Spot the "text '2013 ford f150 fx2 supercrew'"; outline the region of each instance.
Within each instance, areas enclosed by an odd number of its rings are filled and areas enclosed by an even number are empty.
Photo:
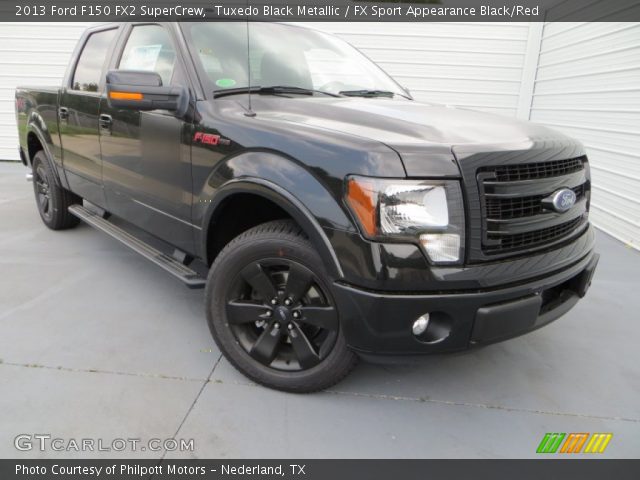
[[[81,219],[124,243],[193,287],[205,287],[207,321],[216,343],[231,363],[252,380],[283,391],[306,392],[327,388],[349,374],[359,357],[390,358],[459,350],[503,340],[539,328],[567,312],[588,290],[598,259],[588,215],[590,198],[590,165],[581,144],[545,127],[489,114],[414,101],[409,93],[357,50],[334,36],[298,26],[264,23],[212,22],[175,24],[110,24],[89,29],[79,42],[61,88],[17,88],[16,99],[22,160],[31,169],[38,209],[44,223],[54,230],[74,227]]]

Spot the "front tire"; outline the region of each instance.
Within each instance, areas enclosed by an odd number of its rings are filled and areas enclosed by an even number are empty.
[[[79,219],[68,212],[68,207],[74,204],[82,203],[82,199],[78,196],[63,188],[57,181],[54,173],[43,151],[39,151],[34,156],[32,164],[34,192],[39,213],[42,220],[47,227],[53,230],[60,230],[72,228],[78,225]]]
[[[276,389],[290,392],[305,393],[326,389],[343,379],[357,364],[357,356],[348,349],[339,324],[338,310],[330,291],[330,281],[320,257],[298,226],[290,221],[274,221],[257,226],[243,233],[228,244],[218,256],[209,273],[206,292],[207,318],[212,335],[223,354],[239,371],[257,383]]]

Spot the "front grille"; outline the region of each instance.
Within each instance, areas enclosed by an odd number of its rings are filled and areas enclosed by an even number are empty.
[[[502,182],[518,181],[553,177],[570,174],[584,169],[584,157],[570,159],[536,163],[531,163],[515,165],[503,165],[490,168],[495,174],[496,180]]]
[[[501,236],[489,235],[489,239],[493,239],[501,241],[498,245],[492,245],[484,247],[487,252],[506,252],[526,248],[551,242],[570,233],[583,222],[583,217],[579,217],[568,222],[555,226],[518,234]]]
[[[525,197],[501,199],[495,198],[487,198],[486,203],[486,212],[488,218],[501,220],[519,218],[538,215],[544,212],[542,201],[547,195],[535,195]],[[585,195],[585,184],[573,188],[578,202]]]
[[[489,256],[517,254],[518,251],[530,250],[561,241],[580,231],[586,223],[590,188],[586,156],[564,160],[557,160],[537,163],[509,164],[479,167],[476,171],[481,208],[480,226],[481,240],[480,248],[483,254]],[[562,188],[570,188],[576,193],[576,204],[567,212],[559,213],[543,205],[543,200]]]

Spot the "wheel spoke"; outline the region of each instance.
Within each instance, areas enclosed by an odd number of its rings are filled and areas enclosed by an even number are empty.
[[[46,180],[46,176],[44,170],[44,168],[40,165],[39,165],[36,171],[37,176],[43,186],[47,184]]]
[[[312,367],[319,363],[320,359],[313,346],[310,342],[307,337],[301,329],[297,327],[290,331],[289,337],[294,351],[300,365],[304,370]]]
[[[271,278],[264,270],[260,264],[255,263],[246,267],[242,270],[241,275],[262,298],[266,302],[273,298],[277,298],[277,290]]]
[[[260,304],[240,301],[231,301],[227,303],[227,316],[230,324],[241,324],[252,323],[265,318],[264,314],[266,313],[267,309],[264,305]]]
[[[337,312],[335,308],[331,306],[307,306],[300,309],[302,314],[299,321],[316,327],[334,331],[338,329],[338,323]]]
[[[287,280],[286,291],[287,296],[292,299],[294,304],[296,304],[307,293],[313,282],[313,276],[309,271],[294,264],[290,268]]]
[[[270,365],[276,356],[282,333],[281,329],[275,329],[270,326],[268,326],[259,337],[249,352],[252,357],[266,365]]]

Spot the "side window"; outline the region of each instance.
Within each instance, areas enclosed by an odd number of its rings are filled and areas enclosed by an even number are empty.
[[[112,29],[94,33],[90,35],[81,53],[74,72],[72,83],[72,89],[76,90],[92,92],[98,92],[101,76],[103,66],[111,43],[115,37],[117,30]]]
[[[157,72],[162,78],[163,85],[167,85],[171,84],[176,58],[176,54],[167,31],[162,27],[158,25],[140,25],[133,28],[125,46],[118,68],[129,70],[144,70]]]

